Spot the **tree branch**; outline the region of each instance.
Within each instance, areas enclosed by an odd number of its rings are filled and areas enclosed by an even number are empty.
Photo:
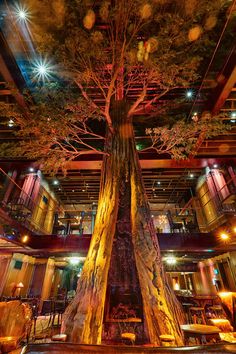
[[[94,101],[90,99],[83,87],[81,83],[77,80],[76,79],[74,80],[77,85],[80,89],[83,96],[95,109],[100,111],[102,115],[106,116],[105,115],[105,114],[103,110],[98,106],[96,105]]]
[[[169,88],[165,90],[160,94],[156,96],[151,100],[143,107],[140,107],[140,108],[133,111],[133,114],[137,114],[148,111],[151,108],[152,104],[158,100],[168,92],[169,92],[170,89]],[[136,109],[138,106],[137,104]]]
[[[128,113],[128,117],[132,116],[135,112],[137,107],[138,107],[140,103],[142,103],[146,96],[147,90],[147,84],[143,89],[141,93],[137,99],[130,108]]]

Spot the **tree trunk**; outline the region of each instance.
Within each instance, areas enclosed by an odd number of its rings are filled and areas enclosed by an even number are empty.
[[[142,297],[144,319],[151,344],[160,345],[159,334],[171,334],[175,337],[177,346],[183,344],[180,323],[182,316],[179,305],[172,290],[168,287],[161,261],[160,252],[142,180],[141,171],[136,150],[132,122],[127,119],[126,105],[122,103],[117,107],[113,116],[114,132],[107,135],[106,150],[110,155],[104,158],[100,188],[98,207],[94,231],[89,250],[78,285],[75,298],[66,310],[63,320],[62,331],[68,335],[70,341],[91,344],[100,344],[101,340],[108,275],[111,258],[113,241],[116,230],[119,204],[124,181],[130,191],[131,198],[130,203],[129,218],[131,234],[139,283]]]
[[[157,240],[156,234],[142,179],[140,166],[134,143],[130,157],[131,174],[130,178],[131,184],[131,209],[132,231],[132,238],[134,246],[134,251],[142,296],[144,317],[146,322],[151,343],[155,345],[160,345],[159,334],[170,334],[174,336],[177,345],[183,345],[183,340],[180,325],[184,320],[184,316],[181,307],[167,281],[162,264],[159,246]]]

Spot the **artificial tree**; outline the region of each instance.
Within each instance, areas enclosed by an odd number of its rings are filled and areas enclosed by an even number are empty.
[[[132,240],[132,248],[142,300],[144,322],[150,344],[160,345],[160,334],[174,335],[177,346],[183,344],[180,324],[182,316],[181,309],[165,277],[159,248],[144,187],[135,141],[134,125],[137,120],[145,127],[152,143],[150,147],[160,154],[168,154],[174,158],[185,158],[194,153],[200,140],[219,134],[223,128],[222,122],[207,113],[189,120],[183,112],[174,110],[174,120],[170,108],[162,105],[169,92],[188,87],[201,78],[205,70],[198,71],[200,63],[204,63],[214,40],[223,15],[223,1],[184,1],[150,0],[146,2],[139,0],[92,1],[88,0],[65,1],[32,3],[35,17],[33,35],[39,51],[53,56],[59,83],[55,84],[56,76],[52,66],[48,68],[48,78],[55,83],[46,86],[41,76],[40,91],[35,85],[31,90],[31,94],[26,97],[26,106],[17,111],[2,103],[3,114],[14,121],[20,141],[18,146],[2,144],[2,148],[16,155],[41,160],[45,169],[57,171],[60,167],[66,170],[66,162],[77,159],[81,154],[99,153],[104,155],[96,220],[89,250],[78,285],[76,295],[64,314],[62,329],[72,342],[101,344],[106,291],[114,238],[123,233]],[[95,120],[106,123],[106,134],[102,135],[95,128]],[[83,138],[93,137],[102,142],[99,146]],[[37,78],[37,66],[31,72]],[[126,225],[126,230],[120,231],[120,224]],[[120,216],[121,204],[126,213]],[[171,122],[165,119],[172,116]],[[42,12],[44,16],[36,16]],[[63,86],[67,86],[66,93]]]

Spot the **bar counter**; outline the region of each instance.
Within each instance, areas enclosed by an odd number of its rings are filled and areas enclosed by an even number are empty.
[[[43,344],[30,344],[22,349],[21,354],[48,354],[46,353],[54,354],[102,354],[100,353],[109,354],[157,354],[161,353],[166,354],[186,353],[195,354],[207,354],[205,353],[217,354],[236,353],[236,344],[221,344],[198,346],[172,348],[170,347],[161,347],[139,346],[116,346],[94,345],[84,345],[69,343],[47,343]]]

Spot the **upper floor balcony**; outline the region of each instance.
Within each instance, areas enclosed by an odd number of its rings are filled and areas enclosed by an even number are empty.
[[[4,221],[3,224],[10,225],[20,225],[28,229],[30,233],[47,235],[53,234],[65,237],[68,235],[75,235],[80,236],[86,234],[92,234],[96,215],[96,205],[87,206],[88,210],[78,209],[68,211],[57,201],[55,196],[48,191],[45,187],[40,176],[36,173],[29,173],[16,180],[13,174],[6,174],[0,173],[0,208],[1,216]],[[177,234],[182,233],[191,235],[191,237],[201,232],[206,233],[214,230],[223,225],[233,224],[236,213],[236,181],[234,177],[232,178],[219,187],[215,186],[211,187],[205,184],[202,188],[198,188],[195,196],[190,199],[184,206],[172,205],[156,207],[150,206],[155,227],[158,234]]]

